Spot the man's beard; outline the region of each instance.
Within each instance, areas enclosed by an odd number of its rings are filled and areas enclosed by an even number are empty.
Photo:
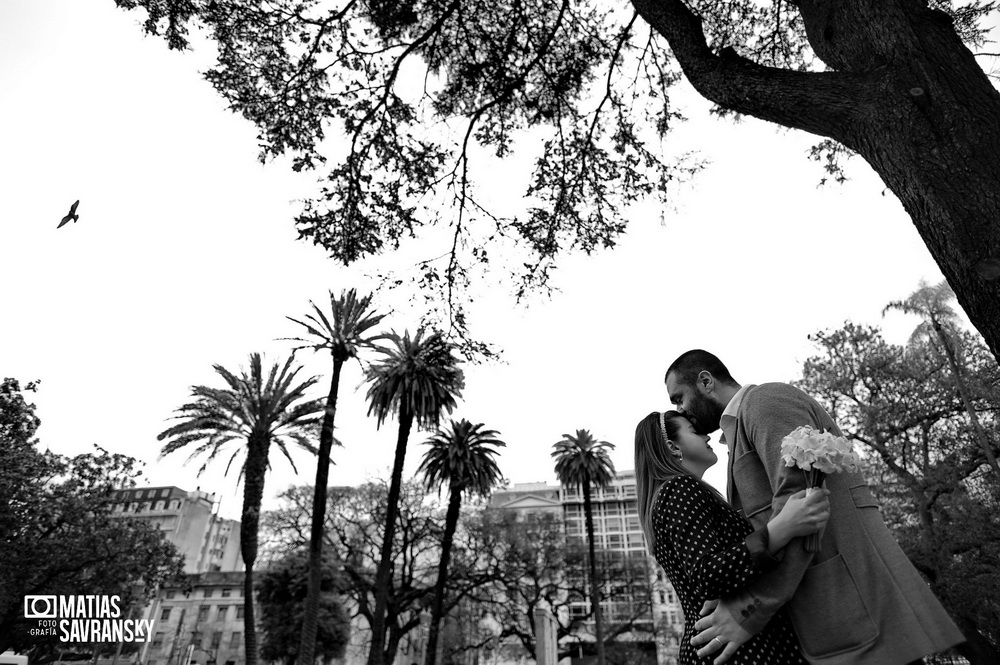
[[[708,435],[720,428],[720,420],[725,408],[706,397],[699,396],[685,414],[692,423],[693,428],[695,432],[701,435]]]

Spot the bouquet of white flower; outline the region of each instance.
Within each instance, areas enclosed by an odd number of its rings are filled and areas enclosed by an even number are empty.
[[[807,476],[807,494],[820,486],[827,474],[848,471],[857,471],[860,467],[860,459],[853,449],[852,443],[844,437],[835,435],[827,431],[817,430],[810,426],[800,426],[784,438],[781,445],[782,458],[787,467],[799,467]],[[807,551],[814,552],[819,551],[819,533],[807,536],[805,546]]]

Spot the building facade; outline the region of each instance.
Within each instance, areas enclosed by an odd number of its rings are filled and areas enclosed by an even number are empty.
[[[154,620],[153,639],[143,650],[140,656],[140,665],[241,665],[245,663],[244,638],[244,572],[216,572],[189,575],[190,591],[179,588],[162,588],[150,607],[150,615]]]
[[[679,639],[683,632],[683,616],[679,600],[668,580],[647,550],[638,514],[637,487],[634,470],[619,471],[608,488],[594,488],[591,492],[595,548],[601,568],[612,572],[616,580],[601,604],[605,625],[629,622],[636,630],[622,636],[622,642],[632,641],[638,648],[655,651],[655,661],[660,665],[676,663]],[[567,547],[586,548],[586,528],[583,493],[580,489],[539,483],[515,484],[509,488],[495,492],[490,502],[492,507],[524,513],[553,513],[562,518],[566,528]],[[590,598],[580,598],[569,604],[570,616],[586,617],[590,612]],[[593,621],[585,625],[594,633]]]

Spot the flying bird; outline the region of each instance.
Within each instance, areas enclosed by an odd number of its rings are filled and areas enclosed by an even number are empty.
[[[79,217],[76,213],[77,208],[80,202],[79,199],[72,204],[70,209],[67,215],[63,217],[59,224],[56,228],[60,228],[64,225],[71,221],[75,222],[78,221]]]

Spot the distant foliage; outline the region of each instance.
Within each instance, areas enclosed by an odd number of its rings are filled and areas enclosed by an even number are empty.
[[[307,550],[300,550],[274,562],[260,574],[257,589],[260,612],[261,641],[260,656],[264,661],[281,663],[285,665],[296,665],[308,589],[309,559]],[[322,570],[315,657],[323,663],[328,663],[333,659],[343,657],[350,633],[349,619],[339,596],[340,583],[336,563],[328,556],[322,561]]]

